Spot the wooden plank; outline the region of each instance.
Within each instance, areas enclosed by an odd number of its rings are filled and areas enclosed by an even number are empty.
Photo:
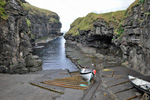
[[[113,87],[119,85],[129,82],[131,82],[129,80],[127,81],[122,82],[109,86],[105,88],[108,88]]]
[[[110,80],[111,81],[104,82],[104,84],[117,80],[122,79],[120,78],[125,78],[123,77],[118,77],[118,78]]]
[[[142,96],[140,95],[135,95],[137,96],[130,97],[126,99],[123,100],[131,100],[135,98]]]
[[[60,82],[56,81],[44,81],[44,82],[56,84],[64,85],[77,87],[81,87],[82,89],[83,86],[71,84],[67,84],[69,83],[58,81]],[[88,88],[90,86],[85,86],[83,87]]]
[[[113,93],[115,94],[120,93],[126,91],[127,91],[134,88],[135,87],[131,87],[126,89]]]
[[[62,87],[75,89],[86,90],[87,88],[88,87],[77,86],[79,87],[75,86],[64,84],[55,83],[54,85],[54,83],[42,82],[43,83],[48,85],[52,85]]]
[[[105,77],[112,77],[112,75],[107,75],[103,74],[100,76]],[[118,77],[122,77],[124,76],[114,75],[113,76],[113,77],[118,78]]]
[[[75,81],[71,81],[65,80],[67,81],[57,80],[49,80],[44,82],[53,82],[62,83],[62,82],[66,84],[70,84],[75,85],[83,84],[88,85],[88,83],[86,82]]]
[[[44,89],[54,92],[62,94],[64,94],[64,93],[56,90],[45,87],[39,85],[34,83],[30,83],[30,84]]]

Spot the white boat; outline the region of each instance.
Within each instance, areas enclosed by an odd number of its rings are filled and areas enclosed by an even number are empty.
[[[132,85],[136,88],[142,92],[146,93],[150,95],[150,82],[144,80],[130,75],[128,75],[128,77]]]
[[[94,74],[93,70],[85,68],[82,68],[80,72],[81,77],[84,79],[88,82],[90,82],[90,81],[93,77],[95,73],[96,75],[96,71]]]

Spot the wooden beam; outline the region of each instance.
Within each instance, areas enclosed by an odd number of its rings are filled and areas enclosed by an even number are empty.
[[[123,100],[131,100],[135,98],[142,96],[140,95],[135,95],[137,96],[130,97],[126,99]]]
[[[105,88],[108,88],[113,87],[119,85],[129,82],[131,82],[129,80],[127,81],[122,82],[109,86]]]
[[[54,92],[62,94],[64,94],[64,93],[56,90],[45,87],[39,85],[34,83],[30,83],[30,84],[44,89]]]
[[[123,77],[118,77],[118,78],[110,80],[111,81],[104,82],[104,84],[117,80],[122,79],[120,78],[125,78]]]
[[[126,89],[113,93],[115,94],[119,93],[130,90],[134,88],[135,87],[131,87]]]

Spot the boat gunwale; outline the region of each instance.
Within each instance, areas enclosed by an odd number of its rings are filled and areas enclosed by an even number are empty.
[[[128,75],[128,77],[130,81],[132,85],[140,91],[144,93],[146,93],[150,95],[150,88],[149,90],[145,89],[142,88],[140,84],[139,86],[134,83],[133,84],[133,80],[136,80],[134,79],[130,79],[129,76],[130,76],[132,75]],[[138,78],[138,79],[140,78],[136,77],[134,78]],[[133,75],[132,77],[134,77]],[[142,80],[141,78],[140,80]],[[145,80],[144,79],[144,81],[145,81]],[[150,82],[149,81],[149,83],[150,83]]]

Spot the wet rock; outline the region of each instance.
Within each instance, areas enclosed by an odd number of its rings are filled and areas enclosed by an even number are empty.
[[[26,63],[27,65],[25,66],[32,68],[30,67],[40,67],[42,64],[42,60],[39,60],[41,59],[37,56],[35,56],[29,55],[26,59]],[[38,69],[39,69],[40,68],[38,68]]]
[[[0,66],[0,73],[6,73],[8,69],[8,68],[4,66]]]

